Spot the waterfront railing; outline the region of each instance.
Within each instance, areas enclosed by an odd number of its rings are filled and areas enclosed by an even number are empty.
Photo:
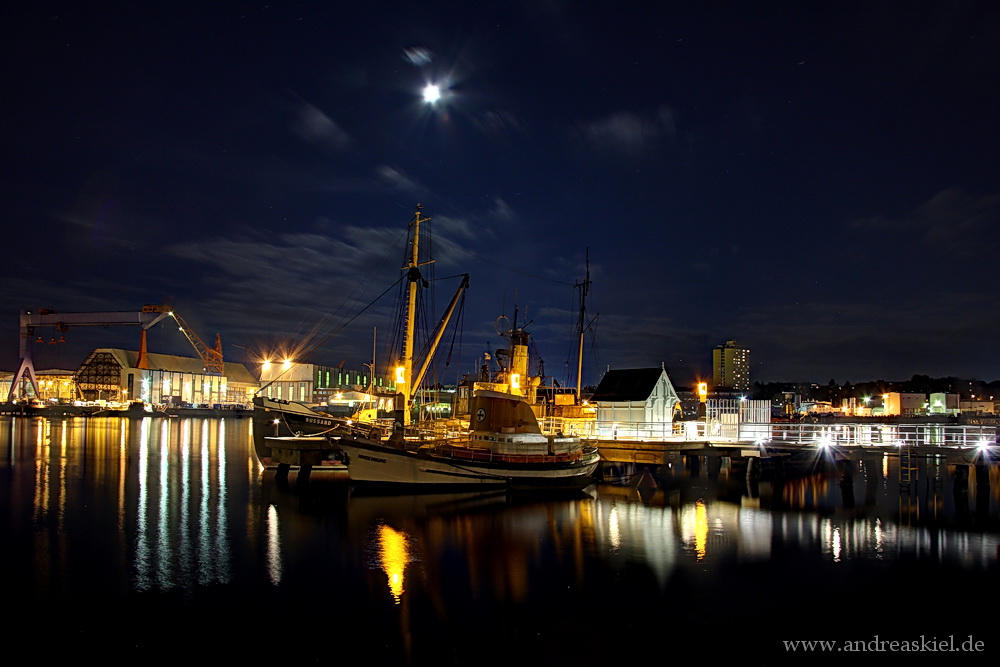
[[[801,423],[739,423],[724,421],[634,422],[607,422],[595,420],[560,420],[552,417],[541,422],[544,432],[579,436],[586,439],[602,441],[672,442],[721,442],[759,444],[830,444],[840,446],[860,446],[887,447],[910,446],[971,447],[996,443],[997,427],[992,425],[843,423],[833,424]]]

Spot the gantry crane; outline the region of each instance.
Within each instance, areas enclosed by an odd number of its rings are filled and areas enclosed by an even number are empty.
[[[19,395],[22,380],[30,381],[36,397],[40,392],[31,357],[31,343],[37,327],[54,327],[56,331],[64,332],[75,326],[117,326],[138,325],[142,327],[138,357],[136,366],[141,369],[148,368],[146,333],[149,328],[168,317],[173,317],[200,357],[208,374],[222,375],[224,367],[220,335],[216,335],[215,348],[209,348],[169,305],[144,305],[139,312],[111,312],[63,313],[48,309],[41,309],[36,312],[25,310],[20,313],[20,364],[12,379],[7,398],[8,403]]]
[[[36,312],[25,310],[20,313],[20,364],[12,380],[6,401],[12,401],[19,392],[21,381],[26,378],[31,384],[36,396],[40,394],[31,358],[31,344],[36,328],[49,326],[63,332],[74,326],[115,326],[138,325],[142,326],[142,338],[140,348],[140,364],[145,362],[145,331],[169,315],[169,311],[158,306],[144,306],[140,312],[114,312],[62,313],[49,309],[41,309]]]

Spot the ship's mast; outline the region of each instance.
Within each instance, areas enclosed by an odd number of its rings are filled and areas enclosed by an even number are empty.
[[[420,274],[419,251],[420,224],[431,219],[421,216],[422,204],[417,204],[414,217],[410,224],[412,229],[411,252],[410,258],[406,266],[402,267],[407,273],[407,298],[403,337],[403,355],[397,368],[396,386],[402,405],[396,407],[403,410],[403,425],[409,425],[411,420],[410,407],[416,389],[413,385],[413,355],[418,282],[424,280]]]
[[[401,268],[407,272],[407,295],[406,312],[403,330],[403,352],[396,369],[396,385],[397,391],[395,408],[397,425],[408,426],[412,422],[411,407],[419,385],[425,376],[449,321],[469,285],[469,274],[463,274],[461,283],[446,311],[431,336],[426,354],[420,367],[415,372],[414,365],[415,324],[417,293],[418,287],[428,287],[429,283],[421,275],[420,266],[431,264],[433,260],[419,262],[420,223],[429,222],[430,218],[421,216],[422,205],[418,204],[414,218],[410,224],[413,229],[411,254],[407,264]]]
[[[373,326],[373,351],[371,364],[364,364],[369,368],[370,374],[370,380],[368,392],[369,396],[368,406],[374,408],[376,404],[374,397],[375,388],[376,358],[377,328]]]
[[[586,276],[583,282],[577,284],[581,291],[579,320],[578,327],[578,359],[577,368],[576,399],[578,405],[582,402],[582,364],[584,349],[584,331],[586,327],[586,298],[589,291],[589,287],[591,283],[589,273],[589,247],[586,252]]]

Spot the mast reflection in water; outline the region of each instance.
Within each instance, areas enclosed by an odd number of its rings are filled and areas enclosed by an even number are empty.
[[[989,616],[976,611],[998,582],[1000,480],[996,463],[969,467],[942,459],[923,459],[904,484],[898,459],[881,453],[850,460],[816,460],[755,476],[734,460],[667,456],[658,464],[624,470],[624,485],[596,484],[575,497],[524,497],[495,492],[379,495],[351,489],[343,477],[314,472],[308,485],[278,484],[272,473],[260,469],[252,453],[250,420],[213,419],[0,418],[0,561],[8,576],[5,599],[14,615],[7,634],[50,658],[112,652],[117,657],[220,660],[273,658],[333,662],[354,646],[369,660],[386,664],[555,664],[631,659],[652,649],[661,659],[697,651],[705,661],[733,655],[756,665],[786,658],[783,640],[857,640],[976,636],[990,649]]]

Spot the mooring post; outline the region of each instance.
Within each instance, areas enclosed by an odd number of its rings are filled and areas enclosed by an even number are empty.
[[[953,494],[955,498],[955,507],[956,513],[960,516],[964,516],[968,513],[969,507],[969,466],[960,464],[955,467],[953,487]]]
[[[978,515],[984,517],[988,517],[990,504],[990,470],[989,466],[978,462],[975,466],[976,474],[976,510]]]
[[[849,509],[855,507],[854,490],[853,467],[853,462],[848,459],[838,463],[841,473],[841,479],[839,483],[841,490],[842,501],[845,508]]]
[[[304,464],[299,467],[296,483],[297,488],[305,487],[309,481],[311,473],[312,465],[308,464]]]

